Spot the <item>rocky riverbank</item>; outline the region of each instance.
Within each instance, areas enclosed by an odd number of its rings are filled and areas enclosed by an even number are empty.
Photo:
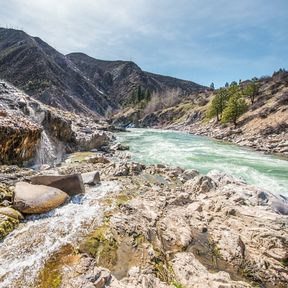
[[[214,119],[208,119],[206,116],[209,106],[214,95],[212,91],[204,93],[194,94],[189,97],[183,98],[170,107],[166,107],[153,111],[132,108],[122,111],[114,116],[114,124],[125,126],[146,127],[187,131],[193,134],[198,135],[207,136],[211,138],[230,142],[268,153],[276,153],[284,156],[288,156],[288,72],[275,73],[272,77],[265,77],[257,82],[260,87],[253,104],[249,104],[248,110],[238,119],[236,128],[233,124],[222,124]],[[239,84],[240,91],[250,81],[244,81]]]
[[[62,114],[58,110],[39,103],[3,81],[0,102],[3,111],[0,119],[10,130],[12,121],[19,135],[1,138],[1,150],[8,146],[12,152],[1,158],[2,164],[22,164],[27,160],[33,160],[41,150],[44,161],[38,163],[38,170],[12,165],[0,165],[0,249],[0,287],[56,288],[61,287],[110,288],[221,287],[286,287],[288,280],[288,236],[288,201],[286,197],[266,192],[232,177],[215,171],[205,176],[196,171],[161,165],[148,166],[130,161],[126,146],[114,142],[115,137],[110,131],[118,130],[103,121],[66,112]],[[157,122],[156,126],[177,129],[188,129],[193,133],[246,145],[265,151],[276,152],[286,155],[287,137],[286,126],[277,125],[286,121],[285,107],[279,106],[275,111],[267,116],[268,122],[263,126],[249,125],[259,117],[252,118],[236,129],[219,125],[212,122],[200,125],[201,112],[181,123],[169,122]],[[47,159],[55,160],[59,151],[63,152],[57,164],[53,162],[43,165]],[[271,129],[266,126],[277,116],[278,121]],[[25,123],[31,139],[21,130]],[[43,147],[43,130],[49,139]],[[259,133],[264,126],[267,134]],[[15,140],[11,146],[9,141],[11,137]],[[52,158],[46,157],[50,153],[52,148]]]
[[[214,172],[204,176],[195,171],[168,167],[163,165],[147,166],[127,162],[129,156],[126,152],[109,150],[111,152],[80,152],[72,155],[60,166],[37,172],[24,170],[11,182],[9,190],[2,199],[7,208],[14,192],[14,185],[21,179],[39,185],[36,175],[68,175],[99,171],[102,184],[113,183],[113,187],[120,187],[98,200],[91,200],[86,209],[95,209],[99,204],[104,214],[94,215],[97,226],[86,223],[86,228],[75,238],[58,245],[57,233],[53,246],[59,247],[47,255],[39,271],[35,271],[35,278],[29,282],[21,271],[15,279],[10,275],[11,283],[5,287],[78,287],[146,287],[256,287],[285,287],[287,280],[287,259],[288,203],[286,198],[265,192],[225,174]],[[19,240],[21,234],[21,249],[17,253],[28,248],[24,233],[41,233],[36,223],[25,232],[25,227],[32,219],[28,217],[24,224],[4,240],[6,255],[10,255],[6,243]],[[53,231],[45,231],[52,234],[62,230],[61,226]],[[90,193],[91,185],[85,184],[86,193]],[[22,215],[17,221],[13,220],[15,225],[21,221]],[[21,261],[24,256],[20,254],[17,261]],[[6,174],[8,179],[11,171],[7,170]],[[30,242],[28,250],[34,249]],[[16,218],[10,214],[9,219]]]

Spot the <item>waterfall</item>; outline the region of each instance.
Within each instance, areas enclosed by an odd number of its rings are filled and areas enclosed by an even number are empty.
[[[54,165],[59,163],[63,160],[63,156],[65,153],[65,148],[63,143],[55,139],[51,138],[46,130],[43,130],[41,134],[41,138],[37,148],[35,157],[33,163],[35,168],[39,168],[42,164]],[[30,118],[35,122],[42,126],[43,126],[43,122],[45,118],[45,111],[41,110],[37,105],[31,106],[31,102],[27,106],[29,113]]]
[[[44,164],[48,164],[51,165],[60,163],[62,160],[63,154],[65,153],[65,149],[63,144],[61,142],[57,141],[51,139],[45,130],[43,130],[41,134],[41,138],[36,151],[36,155],[34,160],[34,164],[36,167],[40,166]]]

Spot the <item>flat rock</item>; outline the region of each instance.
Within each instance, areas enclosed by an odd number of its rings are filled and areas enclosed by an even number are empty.
[[[35,176],[30,179],[31,180],[31,184],[39,185],[43,185],[52,187],[57,188],[65,192],[70,196],[73,196],[79,194],[83,194],[85,193],[85,189],[84,185],[83,180],[80,174],[73,174],[71,175],[66,175],[62,176],[56,175],[51,175]]]
[[[57,188],[41,185],[34,185],[24,182],[17,182],[15,189],[15,193],[13,207],[23,213],[32,214],[37,213],[35,214],[47,212],[59,206],[65,202],[69,197],[66,193]]]
[[[95,185],[100,183],[100,173],[98,171],[94,171],[92,172],[83,173],[81,174],[83,181],[83,183],[86,184],[91,185]]]

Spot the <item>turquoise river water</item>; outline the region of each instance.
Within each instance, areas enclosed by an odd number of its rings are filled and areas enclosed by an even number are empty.
[[[256,185],[262,189],[288,196],[288,161],[284,159],[272,155],[268,155],[248,149],[218,141],[212,140],[205,137],[192,135],[187,133],[163,130],[145,129],[130,129],[129,132],[124,132],[119,135],[119,141],[129,145],[132,156],[132,160],[146,164],[154,164],[158,163],[187,168],[195,169],[206,175],[211,170],[219,170],[245,180],[247,183]]]

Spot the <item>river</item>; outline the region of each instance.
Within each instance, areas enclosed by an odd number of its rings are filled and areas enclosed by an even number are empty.
[[[154,164],[158,163],[181,167],[186,169],[188,168],[195,169],[206,175],[211,170],[219,170],[225,172],[242,179],[249,183],[257,186],[264,190],[288,196],[288,161],[283,158],[265,154],[220,141],[212,140],[206,137],[197,136],[182,132],[150,129],[140,129],[132,128],[127,132],[121,133],[118,137],[119,141],[130,146],[130,150],[132,154],[132,160],[146,164]]]

